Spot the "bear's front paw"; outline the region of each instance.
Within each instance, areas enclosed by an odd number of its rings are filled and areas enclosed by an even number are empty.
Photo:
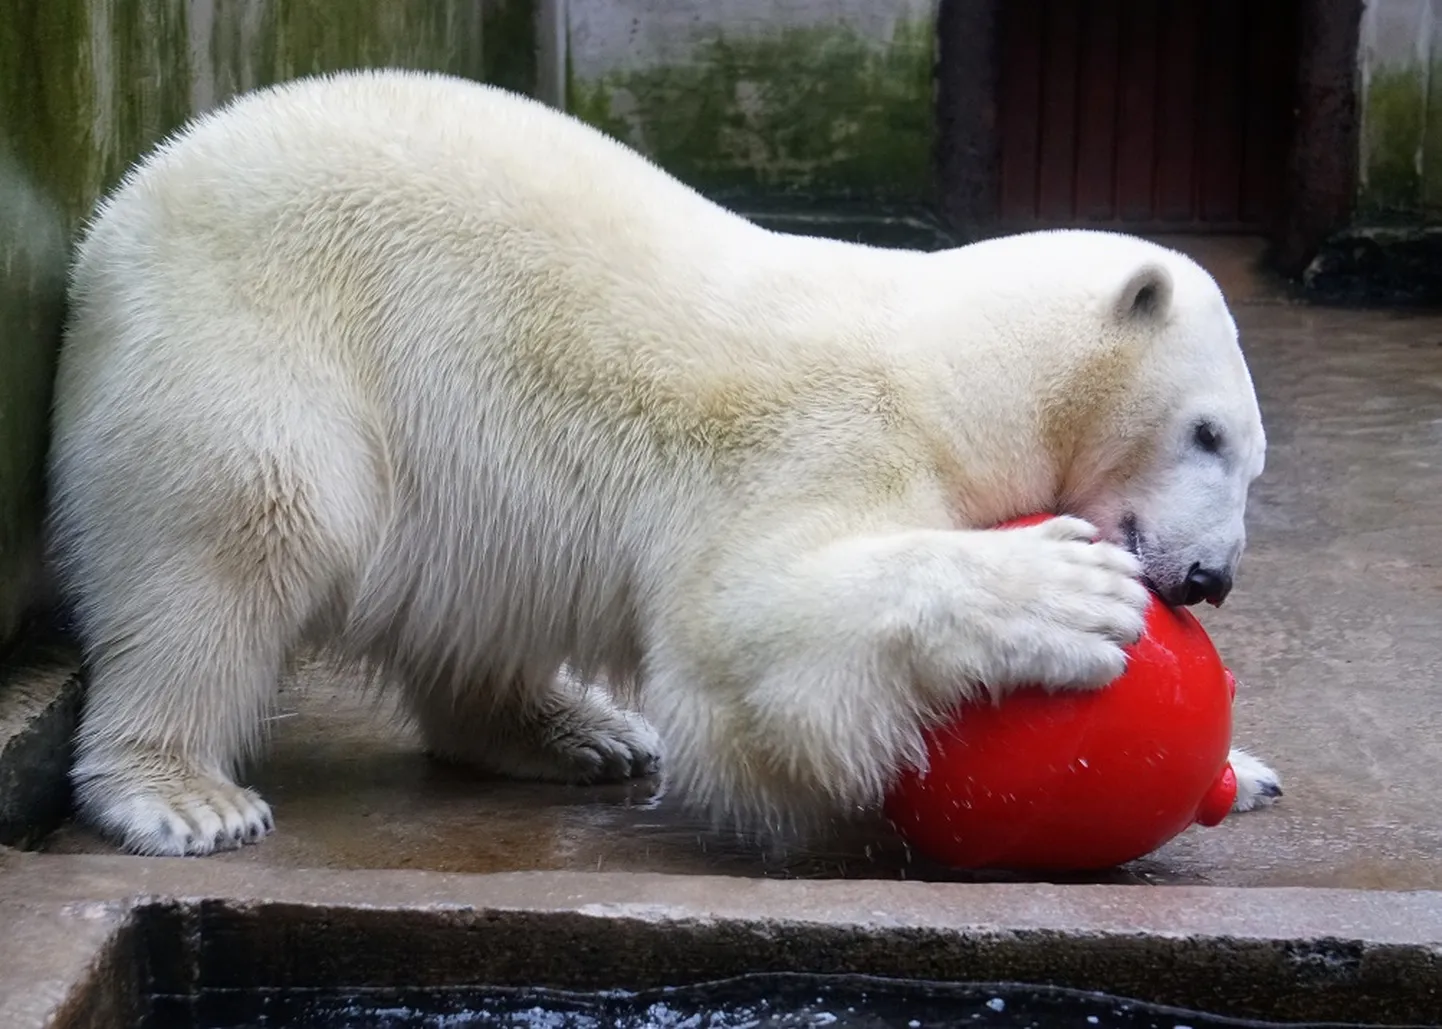
[[[1237,813],[1243,813],[1271,806],[1283,795],[1280,777],[1277,772],[1261,761],[1243,750],[1233,749],[1228,757],[1237,782],[1237,791],[1232,810]]]
[[[1060,517],[1032,527],[988,531],[969,535],[984,572],[977,584],[980,596],[974,607],[979,679],[991,689],[1033,684],[1054,688],[1091,688],[1103,686],[1121,675],[1127,665],[1123,648],[1136,642],[1144,631],[1148,592],[1138,578],[1140,570],[1136,557],[1110,543],[1093,543],[1095,528],[1078,518]]]

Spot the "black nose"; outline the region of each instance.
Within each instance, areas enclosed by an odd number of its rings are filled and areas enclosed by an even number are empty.
[[[1194,565],[1185,579],[1182,603],[1189,606],[1205,601],[1219,607],[1232,589],[1233,582],[1230,572],[1204,568],[1199,565]]]

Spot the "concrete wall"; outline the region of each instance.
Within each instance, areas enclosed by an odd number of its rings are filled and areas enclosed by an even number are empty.
[[[565,52],[546,61],[548,88],[571,111],[641,149],[683,179],[709,191],[913,201],[931,196],[933,157],[933,72],[937,0],[547,0],[552,46]]]
[[[22,613],[39,596],[36,563],[49,386],[60,323],[68,241],[97,198],[139,153],[190,116],[241,90],[308,72],[380,63],[445,70],[529,91],[536,76],[535,0],[93,0],[0,0],[0,652],[13,635]]]
[[[1358,59],[1361,97],[1361,134],[1359,162],[1359,218],[1370,221],[1442,222],[1442,0],[1369,0],[1364,10]]]

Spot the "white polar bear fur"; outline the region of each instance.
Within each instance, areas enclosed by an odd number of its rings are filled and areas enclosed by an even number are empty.
[[[54,413],[51,548],[86,646],[91,682],[73,775],[83,815],[135,852],[198,855],[270,832],[270,809],[232,779],[255,746],[278,676],[297,647],[324,642],[398,685],[433,752],[512,774],[583,782],[647,771],[660,746],[648,723],[614,705],[609,689],[634,687],[666,744],[670,778],[717,819],[780,830],[876,808],[898,767],[921,759],[921,729],[965,699],[1030,682],[1085,689],[1114,679],[1141,627],[1145,593],[1136,576],[1203,553],[1236,564],[1246,486],[1262,469],[1263,429],[1230,316],[1212,279],[1184,257],[1134,239],[1098,233],[1041,233],[926,255],[767,232],[707,201],[633,152],[563,114],[497,89],[424,73],[373,72],[303,80],[248,95],[195,123],[141,162],[99,210],[78,250]],[[1186,444],[1198,413],[1226,429],[1230,456],[1199,464]],[[1025,531],[986,531],[997,520],[1041,509],[1080,514]],[[1117,519],[1142,507],[1153,548],[1129,554]],[[1276,785],[1258,763],[1248,797]]]

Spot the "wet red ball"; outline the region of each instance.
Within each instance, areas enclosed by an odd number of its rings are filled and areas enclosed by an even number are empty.
[[[1007,694],[998,704],[983,701],[963,707],[951,721],[928,733],[928,770],[905,770],[887,797],[886,813],[903,837],[923,855],[954,867],[1084,871],[1107,868],[1147,855],[1195,823],[1215,826],[1229,811],[1237,786],[1228,762],[1235,685],[1206,632],[1190,611],[1172,608],[1153,595],[1143,638],[1128,650],[1128,668],[1120,678],[1099,691],[1048,693],[1036,687]],[[1038,516],[1007,523],[1012,527],[1043,520]]]

